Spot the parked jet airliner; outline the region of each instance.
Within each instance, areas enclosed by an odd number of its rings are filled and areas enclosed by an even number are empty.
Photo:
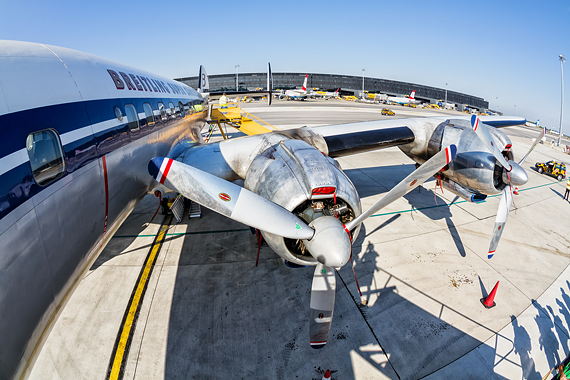
[[[303,84],[302,89],[300,90],[296,89],[290,90],[286,90],[284,96],[287,100],[305,100],[307,97],[307,88],[308,74],[306,74]]]
[[[415,90],[413,90],[409,97],[394,97],[388,96],[388,101],[395,104],[402,104],[400,105],[409,104],[415,104],[420,102],[415,99]]]
[[[49,325],[69,293],[140,199],[156,190],[173,190],[227,217],[260,230],[271,249],[289,263],[315,267],[311,293],[309,333],[312,348],[325,346],[333,319],[336,269],[350,261],[351,247],[365,219],[435,175],[441,185],[469,201],[484,199],[487,194],[502,194],[489,254],[495,253],[512,201],[511,185],[521,186],[527,179],[521,162],[515,163],[509,138],[497,128],[526,122],[521,118],[460,118],[451,121],[444,118],[395,119],[283,131],[205,144],[200,133],[206,122],[208,105],[202,94],[181,83],[128,66],[66,48],[24,42],[0,41],[0,262],[0,379],[16,378],[23,374]],[[333,157],[340,156],[397,145],[404,153],[421,165],[367,210],[362,211],[358,192]],[[243,188],[230,181],[244,179]],[[456,166],[454,156],[462,160]]]

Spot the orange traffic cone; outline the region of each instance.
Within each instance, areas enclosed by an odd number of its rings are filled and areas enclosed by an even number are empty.
[[[479,301],[483,304],[485,308],[489,309],[497,305],[494,301],[494,300],[499,283],[499,281],[497,281],[497,282],[490,294],[485,298],[483,298]]]
[[[330,370],[327,369],[323,377],[322,376],[322,380],[329,380],[331,379],[331,375]]]
[[[515,195],[519,195],[518,191],[518,187],[515,187],[513,193]]]

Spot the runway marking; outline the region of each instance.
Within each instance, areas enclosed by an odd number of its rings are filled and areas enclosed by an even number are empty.
[[[198,231],[178,233],[169,233],[164,236],[173,236],[194,235],[209,234],[218,233],[233,232],[237,232],[252,231],[248,228],[244,229],[238,229],[224,230],[202,231]],[[112,237],[115,238],[126,238],[147,237],[153,237],[156,235],[119,235]]]
[[[118,380],[123,378],[125,368],[132,339],[138,318],[143,298],[148,286],[148,281],[152,273],[156,259],[160,251],[167,230],[172,219],[172,214],[165,217],[152,245],[138,278],[132,293],[121,324],[113,349],[107,372],[107,380]]]

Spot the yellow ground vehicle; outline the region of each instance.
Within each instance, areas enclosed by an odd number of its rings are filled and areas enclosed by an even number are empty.
[[[392,111],[393,110],[387,108],[384,108],[381,110],[381,114],[384,115],[392,116],[396,114]]]
[[[535,163],[535,167],[538,173],[545,173],[552,176],[557,178],[558,181],[560,181],[566,177],[566,167],[564,163],[551,160],[551,161],[544,163]]]

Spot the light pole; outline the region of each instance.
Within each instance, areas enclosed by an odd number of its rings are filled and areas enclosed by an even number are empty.
[[[514,116],[516,116],[516,103],[514,106]]]
[[[236,91],[240,90],[239,89],[238,84],[238,70],[240,66],[241,65],[237,64],[235,65],[236,71]]]
[[[557,145],[558,146],[560,146],[561,138],[561,130],[563,122],[563,113],[564,95],[564,91],[563,70],[563,64],[566,60],[564,56],[565,55],[559,55],[559,57],[561,68],[561,111],[560,116],[559,137]]]
[[[496,97],[496,110],[498,114],[498,97]]]
[[[362,98],[364,98],[364,74],[365,70],[363,67],[362,72]]]
[[[447,89],[448,83],[446,83],[445,96],[445,101],[444,108],[447,108]]]

